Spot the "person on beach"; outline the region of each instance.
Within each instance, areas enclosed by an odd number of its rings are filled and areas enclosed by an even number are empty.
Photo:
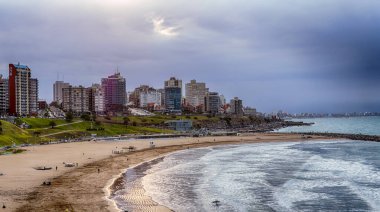
[[[56,165],[56,172],[58,168]]]
[[[100,169],[98,167],[98,175],[100,173]]]

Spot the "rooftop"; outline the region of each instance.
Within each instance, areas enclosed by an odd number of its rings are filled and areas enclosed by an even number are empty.
[[[12,64],[16,67],[14,68],[21,69],[25,69],[25,70],[29,69],[29,67],[25,65],[22,65],[18,63],[19,64]]]

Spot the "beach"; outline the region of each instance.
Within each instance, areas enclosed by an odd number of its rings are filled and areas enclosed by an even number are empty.
[[[1,156],[0,165],[0,172],[4,174],[0,179],[0,203],[4,203],[6,207],[0,211],[117,211],[115,204],[107,199],[109,192],[108,188],[126,169],[136,165],[165,155],[172,152],[185,149],[227,144],[252,143],[258,142],[305,141],[320,139],[329,139],[323,136],[312,136],[312,138],[306,138],[298,134],[276,133],[259,133],[237,136],[232,136],[189,138],[157,139],[114,141],[95,141],[24,147],[28,151],[18,154]],[[169,209],[159,205],[150,199],[141,188],[134,191],[133,199],[141,210],[162,211],[171,211]],[[52,170],[35,170],[34,167],[52,167]],[[128,153],[128,146],[136,146],[136,151]],[[64,163],[73,163],[76,167],[65,167]],[[154,142],[156,148],[150,148],[150,142]],[[115,151],[126,151],[121,154],[114,154]],[[44,182],[51,182],[51,185],[42,185]]]

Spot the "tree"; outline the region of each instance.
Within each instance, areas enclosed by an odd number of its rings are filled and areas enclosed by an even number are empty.
[[[49,127],[50,125],[52,129],[56,126],[56,122],[52,120],[52,121],[49,122]]]
[[[91,119],[90,115],[88,114],[82,114],[81,117],[82,120],[86,121],[90,121]]]
[[[128,117],[124,117],[123,120],[123,124],[127,127],[129,125],[130,119]]]
[[[16,118],[14,121],[17,126],[19,126],[23,124],[23,122],[20,118]]]
[[[73,118],[73,116],[72,112],[68,112],[67,114],[66,112],[66,117],[65,118],[67,122],[72,122]]]

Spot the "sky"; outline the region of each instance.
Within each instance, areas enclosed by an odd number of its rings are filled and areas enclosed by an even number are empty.
[[[8,77],[8,64],[20,62],[29,66],[32,70],[32,76],[39,79],[39,93],[40,99],[52,100],[53,84],[57,79],[69,82],[73,85],[89,86],[93,83],[99,83],[101,78],[112,74],[118,69],[126,79],[128,92],[143,84],[147,84],[157,88],[162,88],[165,80],[173,76],[182,79],[185,84],[192,79],[205,83],[211,91],[216,91],[230,99],[236,96],[243,99],[243,105],[253,107],[262,112],[270,112],[281,110],[293,113],[306,112],[344,112],[365,111],[380,112],[380,0],[233,0],[64,0],[0,0],[0,72],[4,77]]]

